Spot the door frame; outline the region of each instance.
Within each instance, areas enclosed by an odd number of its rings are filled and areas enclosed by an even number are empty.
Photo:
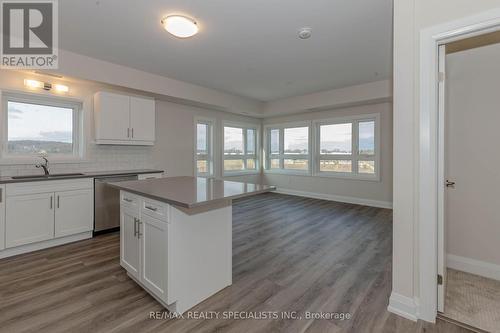
[[[419,268],[418,280],[420,293],[418,311],[418,317],[429,322],[435,322],[437,314],[438,294],[437,271],[438,263],[438,230],[443,208],[443,200],[438,200],[442,196],[443,182],[442,175],[439,171],[444,160],[443,151],[439,149],[440,139],[438,108],[439,98],[438,86],[439,80],[438,66],[439,60],[439,46],[451,42],[495,31],[500,30],[500,8],[468,17],[423,29],[420,33],[420,75],[419,86],[420,90],[418,116],[419,121],[418,144],[419,161],[418,170],[418,221],[417,264]]]

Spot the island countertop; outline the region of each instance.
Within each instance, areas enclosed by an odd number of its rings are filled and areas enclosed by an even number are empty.
[[[211,179],[196,177],[184,177],[172,177],[144,180],[109,183],[110,186],[135,194],[159,201],[186,208],[194,208],[224,200],[229,200],[258,194],[275,190],[275,186]]]

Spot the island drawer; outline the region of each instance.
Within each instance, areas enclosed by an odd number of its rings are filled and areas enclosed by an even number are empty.
[[[139,207],[140,198],[139,197],[128,192],[122,191],[121,190],[120,197],[120,201],[121,205],[127,206],[131,208],[135,208]]]
[[[169,206],[168,204],[157,201],[150,199],[146,199],[146,198],[142,200],[141,209],[141,213],[160,220],[166,222],[170,221],[169,220],[168,218]]]

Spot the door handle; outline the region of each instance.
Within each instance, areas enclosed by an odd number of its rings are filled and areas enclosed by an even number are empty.
[[[132,138],[134,138],[134,128],[131,129]]]
[[[131,137],[130,136],[130,128],[127,128],[127,138]]]
[[[455,182],[447,180],[445,182],[445,186],[448,187],[454,188],[455,186]]]
[[[50,199],[50,210],[54,209],[53,208],[53,196],[51,196]]]
[[[60,197],[58,194],[57,199],[57,207],[59,210],[60,206]]]

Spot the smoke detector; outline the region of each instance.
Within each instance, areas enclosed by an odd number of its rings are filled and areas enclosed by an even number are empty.
[[[298,35],[300,39],[307,39],[311,37],[312,31],[310,27],[304,27],[300,29],[299,28]]]

